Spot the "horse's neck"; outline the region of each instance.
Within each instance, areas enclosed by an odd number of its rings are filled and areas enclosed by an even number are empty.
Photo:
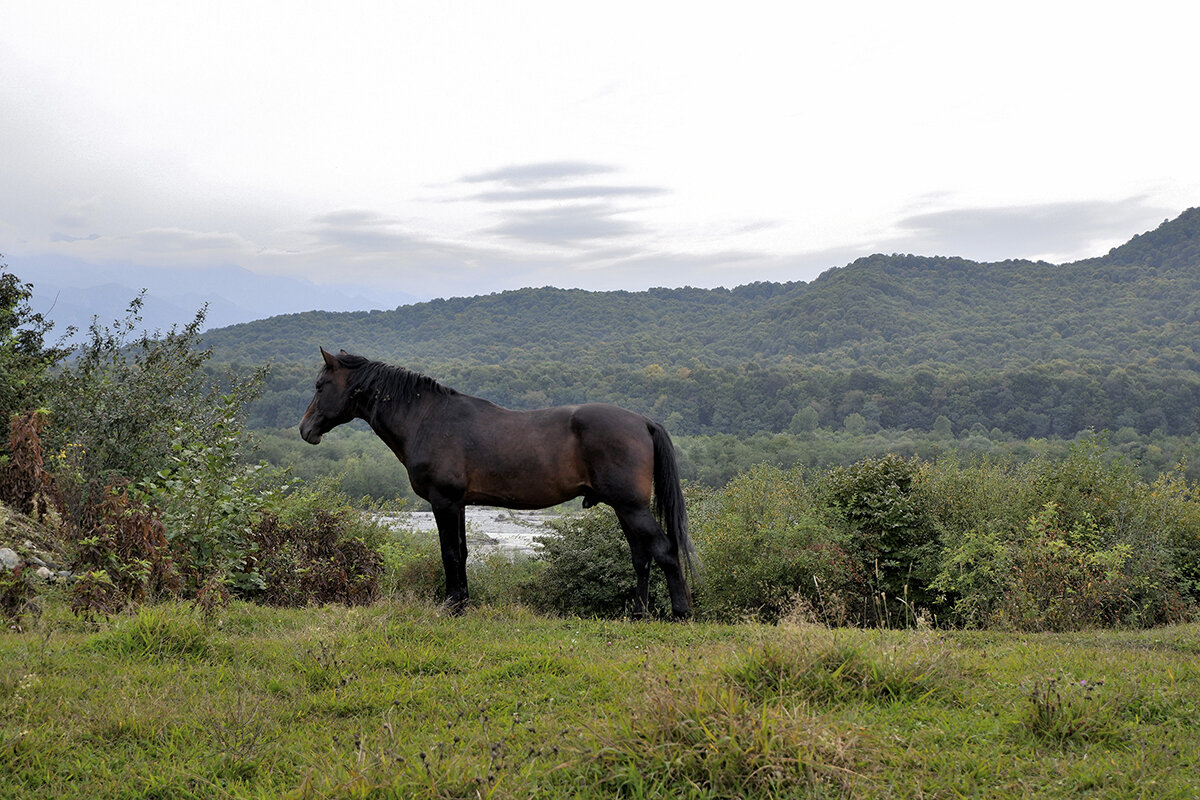
[[[393,452],[402,463],[407,463],[410,442],[418,435],[418,431],[427,416],[433,412],[431,399],[420,398],[407,403],[397,403],[385,409],[374,408],[361,415],[376,434]]]

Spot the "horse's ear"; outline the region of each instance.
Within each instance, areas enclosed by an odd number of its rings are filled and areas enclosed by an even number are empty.
[[[322,346],[321,353],[324,361],[329,369],[338,369],[340,365],[336,357],[326,351]]]

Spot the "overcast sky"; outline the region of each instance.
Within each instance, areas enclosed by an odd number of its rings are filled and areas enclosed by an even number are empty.
[[[18,275],[22,256],[61,254],[91,262],[168,266],[225,265],[437,297],[546,285],[595,289],[737,285],[759,280],[805,280],[873,251],[1066,261],[1099,254],[1200,202],[1200,115],[1195,98],[1197,13],[1191,3],[941,2],[507,2],[125,2],[0,0],[0,250]]]

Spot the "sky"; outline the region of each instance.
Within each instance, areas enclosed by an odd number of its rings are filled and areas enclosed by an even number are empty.
[[[329,2],[75,2],[0,0],[0,252],[18,275],[22,258],[60,256],[91,264],[162,268],[226,266],[426,299],[548,285],[602,290],[806,280],[875,252],[1063,262],[1098,255],[1200,202],[1200,110],[1195,101],[1194,3],[1002,2],[566,2],[562,0]]]

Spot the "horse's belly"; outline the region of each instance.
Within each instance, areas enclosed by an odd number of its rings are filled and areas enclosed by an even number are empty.
[[[565,446],[533,448],[495,452],[487,457],[471,458],[468,463],[466,493],[467,502],[484,505],[494,505],[517,509],[537,509],[556,505],[583,494],[588,488],[588,474],[576,448],[572,443]]]

